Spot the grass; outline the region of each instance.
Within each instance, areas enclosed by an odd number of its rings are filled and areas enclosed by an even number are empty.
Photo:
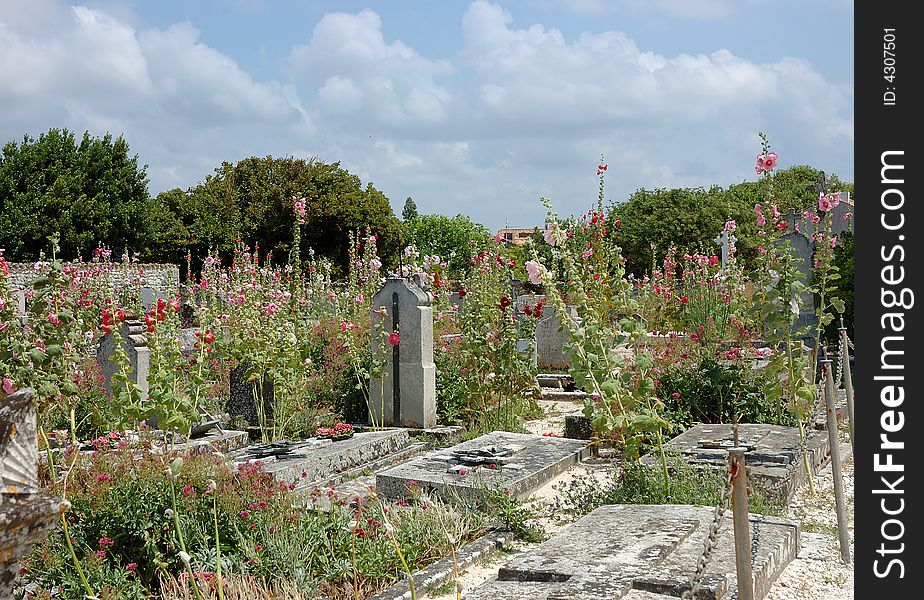
[[[628,464],[620,471],[614,470],[602,479],[596,478],[577,479],[558,487],[558,497],[548,505],[551,518],[559,522],[567,522],[580,517],[603,505],[612,504],[683,504],[705,506],[714,506],[718,504],[725,481],[724,474],[717,469],[697,467],[690,465],[677,456],[670,456],[668,460],[669,482],[665,482],[660,466],[647,466],[637,463]],[[749,512],[779,516],[783,515],[784,507],[770,502],[758,492],[752,492],[749,496]]]

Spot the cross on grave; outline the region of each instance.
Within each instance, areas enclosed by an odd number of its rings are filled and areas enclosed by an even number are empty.
[[[728,265],[730,258],[730,248],[738,239],[727,230],[723,229],[722,233],[713,240],[717,244],[722,244],[721,255],[722,267],[724,268]]]

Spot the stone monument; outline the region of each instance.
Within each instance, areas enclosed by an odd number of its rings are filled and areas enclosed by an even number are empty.
[[[135,319],[126,319],[121,325],[119,331],[108,334],[101,339],[97,353],[97,360],[104,378],[103,384],[107,391],[111,391],[112,377],[119,369],[118,365],[112,360],[118,339],[129,358],[132,378],[141,389],[141,400],[146,402],[148,395],[148,376],[150,372],[150,350],[148,346],[144,323]]]
[[[36,418],[33,389],[23,389],[0,400],[0,477],[2,484],[0,495],[0,598],[13,598],[12,586],[19,569],[20,560],[28,554],[32,545],[43,539],[54,526],[69,505],[66,501],[40,493],[37,480],[38,451],[36,435]]]
[[[372,354],[378,359],[384,347],[384,365],[381,373],[371,378],[369,404],[370,418],[373,425],[424,428],[436,426],[436,398],[435,365],[433,361],[433,320],[431,297],[416,285],[400,277],[389,277],[373,298],[372,325],[379,335],[372,338]]]

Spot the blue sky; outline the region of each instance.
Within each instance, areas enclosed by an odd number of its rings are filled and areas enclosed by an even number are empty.
[[[757,131],[768,132],[783,167],[806,163],[853,180],[853,4],[851,0],[561,0],[435,1],[154,0],[0,0],[0,142],[57,128],[123,135],[148,169],[151,193],[194,186],[222,162],[258,155],[313,157],[342,165],[385,192],[399,213],[406,197],[412,195],[421,212],[463,213],[491,227],[539,225],[544,213],[538,196],[549,196],[560,214],[580,214],[596,202],[596,165],[602,153],[608,163],[606,201],[619,201],[638,188],[723,185],[755,178],[753,164],[760,147]]]

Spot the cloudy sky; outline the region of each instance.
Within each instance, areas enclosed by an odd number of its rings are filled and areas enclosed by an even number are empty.
[[[256,155],[315,157],[340,164],[385,192],[399,214],[407,196],[413,197],[421,212],[468,215],[490,227],[537,225],[545,214],[538,196],[548,196],[562,215],[581,213],[597,201],[596,167],[602,154],[608,164],[606,200],[620,201],[637,188],[724,185],[754,178],[753,161],[761,146],[756,132],[767,131],[784,167],[807,163],[853,181],[853,0],[396,0],[323,2],[315,0],[0,0],[0,144],[61,126],[79,132],[122,134],[147,168],[152,193],[195,185],[221,163]]]

